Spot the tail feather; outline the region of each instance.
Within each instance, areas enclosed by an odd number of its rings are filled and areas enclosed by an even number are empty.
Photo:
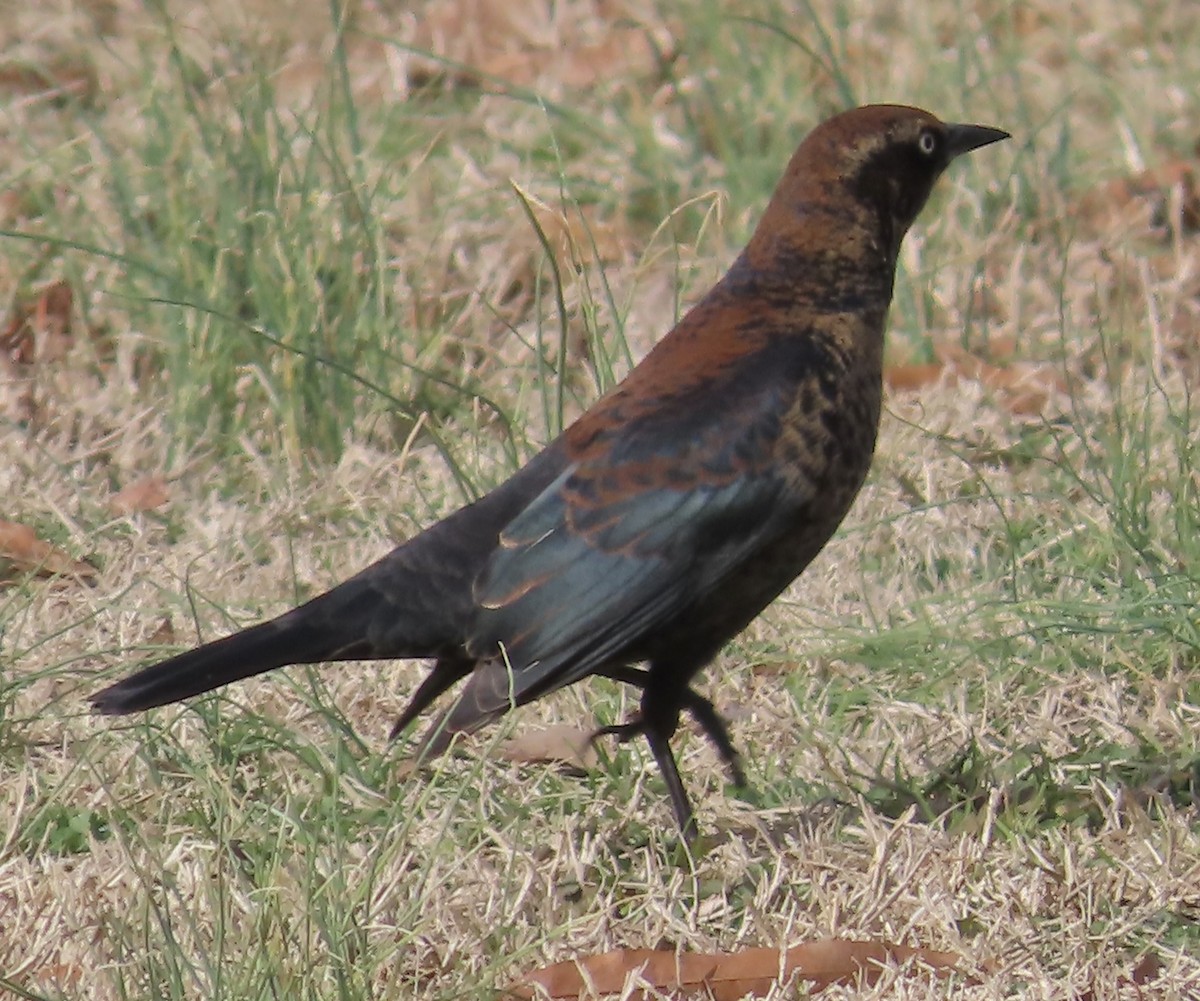
[[[422,647],[406,645],[403,616],[396,614],[387,590],[377,585],[378,571],[368,571],[276,618],[190,650],[146,668],[96,694],[90,701],[97,711],[108,714],[126,714],[169,704],[287,665],[343,660],[424,655]],[[398,624],[398,636],[379,624]]]
[[[107,714],[127,714],[176,702],[285,665],[336,659],[327,637],[290,613],[279,618],[203,645],[142,670],[96,694],[90,701],[97,711]]]
[[[467,684],[454,701],[428,728],[418,745],[415,756],[419,758],[431,758],[443,754],[449,747],[456,734],[473,732],[503,715],[516,705],[529,700],[516,697],[513,691],[513,675],[510,667],[503,660],[490,660],[474,666]]]

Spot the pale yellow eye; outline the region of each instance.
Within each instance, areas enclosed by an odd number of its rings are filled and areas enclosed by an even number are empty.
[[[924,131],[918,136],[917,146],[922,155],[931,156],[936,152],[938,144],[937,136],[932,131]]]

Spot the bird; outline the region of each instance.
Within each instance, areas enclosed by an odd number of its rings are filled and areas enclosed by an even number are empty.
[[[743,251],[720,279],[625,377],[504,483],[402,543],[366,569],[290,611],[140,670],[91,697],[97,713],[126,714],[171,704],[286,665],[377,659],[425,659],[433,663],[391,730],[394,740],[449,690],[466,681],[416,746],[419,761],[442,754],[456,735],[473,731],[515,708],[589,677],[604,677],[641,691],[637,709],[626,721],[595,731],[625,741],[644,736],[664,780],[676,823],[688,843],[699,830],[669,742],[686,712],[710,741],[738,786],[746,774],[723,717],[692,685],[698,674],[808,566],[845,518],[869,471],[881,414],[884,337],[901,242],[948,164],[964,154],[1011,136],[992,126],[945,123],[926,110],[902,105],[867,105],[836,114],[816,126],[798,146]]]

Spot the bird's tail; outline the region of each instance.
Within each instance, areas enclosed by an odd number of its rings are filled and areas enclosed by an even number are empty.
[[[312,636],[304,623],[288,624],[286,615],[186,652],[142,670],[96,694],[91,700],[94,709],[107,714],[126,714],[176,702],[285,665],[331,659],[319,637]]]
[[[376,608],[366,587],[353,580],[277,618],[202,645],[144,669],[94,695],[91,700],[94,709],[105,714],[127,714],[176,702],[286,665],[378,657],[368,641],[365,621]]]

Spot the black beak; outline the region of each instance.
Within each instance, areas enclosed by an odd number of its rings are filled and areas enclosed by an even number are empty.
[[[1002,130],[979,125],[967,124],[948,124],[947,129],[947,150],[950,160],[986,145],[1010,138],[1010,134]]]

